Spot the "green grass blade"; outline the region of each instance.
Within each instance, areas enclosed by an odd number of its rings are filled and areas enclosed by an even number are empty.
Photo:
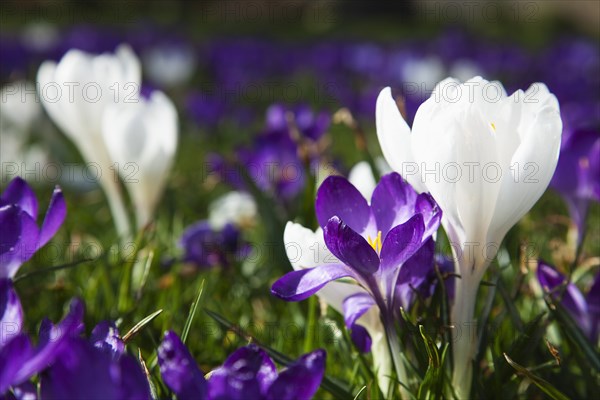
[[[548,382],[534,374],[526,368],[513,361],[505,352],[503,354],[506,360],[518,373],[528,378],[532,382],[541,390],[550,397],[555,400],[568,400],[568,397],[566,396]]]
[[[199,290],[195,300],[192,304],[182,331],[181,339],[183,343],[186,343],[187,338],[189,334],[193,321],[197,312],[198,306],[201,300],[204,289],[205,284],[205,280],[203,279],[200,284]]]
[[[285,366],[291,364],[294,360],[274,349],[261,343],[250,335],[246,333],[240,328],[216,312],[204,308],[205,312],[225,329],[230,330],[246,340],[254,342],[265,350],[273,360]],[[346,385],[334,379],[324,375],[321,385],[322,388],[330,393],[335,397],[339,399],[351,399],[353,397]]]

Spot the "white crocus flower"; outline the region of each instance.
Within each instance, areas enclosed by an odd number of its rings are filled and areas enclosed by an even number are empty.
[[[141,98],[139,102],[133,103],[114,104],[107,107],[104,115],[102,129],[105,143],[110,157],[118,166],[119,173],[129,193],[136,211],[137,228],[141,229],[149,223],[165,186],[173,161],[177,147],[178,135],[178,119],[176,110],[170,99],[161,92],[155,90],[148,99]]]
[[[168,87],[174,87],[183,84],[189,80],[195,71],[197,63],[195,53],[191,47],[183,45],[171,45],[164,44],[155,47],[144,53],[142,59],[145,71],[151,81],[161,86]]]
[[[462,84],[453,79],[446,79],[437,85],[430,98],[421,105],[416,114],[412,132],[398,110],[389,88],[383,89],[377,101],[377,130],[381,147],[387,161],[419,191],[429,191],[443,210],[443,224],[453,247],[456,269],[462,279],[457,279],[456,295],[451,318],[457,330],[454,346],[454,368],[453,385],[460,398],[469,398],[472,374],[472,360],[475,352],[476,334],[473,318],[476,293],[482,277],[508,230],[526,214],[544,192],[554,172],[557,163],[561,139],[562,124],[557,100],[543,84],[537,83],[524,92],[520,90],[508,97],[501,84],[476,77]]]
[[[37,75],[39,95],[45,108],[52,119],[78,148],[86,162],[93,166],[107,197],[120,237],[128,237],[130,229],[126,210],[123,202],[118,183],[111,168],[112,163],[102,137],[102,121],[105,110],[108,106],[129,101],[137,101],[141,79],[140,62],[128,46],[120,46],[114,54],[93,55],[77,50],[70,50],[62,58],[58,64],[52,61],[46,61],[41,65]]]
[[[2,125],[9,124],[21,132],[25,142],[32,126],[39,117],[42,111],[34,83],[26,81],[17,81],[8,84],[0,90],[0,100],[1,104],[0,111],[0,117]]]
[[[238,226],[248,226],[253,224],[257,214],[257,205],[253,198],[250,194],[238,191],[232,191],[214,200],[209,206],[209,221],[212,227],[219,230],[229,223],[232,223]]]

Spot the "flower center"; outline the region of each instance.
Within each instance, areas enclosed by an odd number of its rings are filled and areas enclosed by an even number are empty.
[[[381,236],[381,231],[378,231],[377,235],[374,240],[369,236],[367,236],[367,240],[368,242],[375,251],[379,254],[381,250],[382,245]]]
[[[492,121],[490,124],[494,132],[496,132],[496,127],[494,123]]]

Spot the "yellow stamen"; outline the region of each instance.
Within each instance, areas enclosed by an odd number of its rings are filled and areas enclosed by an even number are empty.
[[[494,123],[492,121],[491,126],[495,133],[496,130],[496,127]]]
[[[368,242],[374,250],[378,253],[381,251],[382,244],[381,235],[381,231],[378,231],[377,235],[375,239],[373,239],[369,236],[367,236],[367,240]]]

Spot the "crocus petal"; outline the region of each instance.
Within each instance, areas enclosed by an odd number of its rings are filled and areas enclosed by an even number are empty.
[[[118,329],[114,323],[110,321],[103,321],[96,325],[92,331],[90,338],[90,342],[97,348],[110,354],[115,358],[117,358],[122,355],[125,349],[125,345],[122,339],[120,338]]]
[[[344,300],[343,305],[343,309],[344,319],[347,327],[351,328],[359,318],[363,315],[372,307],[376,304],[372,297],[366,293],[360,293],[350,296]]]
[[[0,240],[0,278],[13,278],[21,265],[32,257],[36,250],[39,233],[37,225],[31,216],[16,205],[7,205],[0,208],[0,225],[2,228],[2,236]]]
[[[376,128],[378,137],[383,154],[386,160],[394,170],[400,172],[411,184],[418,192],[427,192],[426,188],[422,183],[418,174],[418,168],[414,161],[411,149],[411,131],[408,125],[402,116],[394,99],[390,88],[386,87],[380,93],[377,99],[376,108]]]
[[[330,251],[339,259],[359,274],[370,274],[376,271],[379,266],[379,257],[377,253],[366,240],[338,217],[334,216],[328,222],[324,229],[324,234],[325,242]]]
[[[372,339],[368,332],[366,328],[358,324],[354,324],[354,325],[350,327],[350,336],[354,344],[359,351],[363,353],[367,353],[371,351],[372,343]]]
[[[230,355],[222,366],[212,372],[208,381],[209,393],[209,399],[224,399],[239,400],[251,398],[261,398],[277,376],[277,372],[274,364],[267,354],[261,349],[253,344],[239,349]]]
[[[588,305],[581,291],[572,283],[567,283],[566,277],[557,271],[556,269],[540,260],[538,264],[537,274],[540,284],[545,292],[550,293],[555,300],[561,298],[561,304],[571,315],[576,321],[584,332],[589,336],[591,328],[588,316]],[[560,286],[566,284],[565,290],[561,292]]]
[[[18,205],[21,209],[31,216],[34,221],[37,217],[38,209],[38,203],[33,191],[26,181],[19,177],[16,177],[11,181],[2,194],[0,198],[0,206],[12,204]]]
[[[14,375],[12,385],[18,384],[28,379],[32,376],[40,372],[55,361],[63,356],[63,351],[70,345],[69,341],[80,334],[83,329],[83,304],[80,300],[76,299],[71,302],[69,312],[61,322],[55,326],[47,322],[40,329],[40,337],[38,345],[26,360],[19,364],[20,366]]]
[[[54,190],[49,206],[40,231],[37,248],[39,249],[47,243],[55,234],[63,223],[66,216],[66,205],[63,194],[61,189],[57,186]]]
[[[343,220],[354,230],[362,234],[366,231],[371,223],[372,218],[370,208],[366,200],[356,188],[345,178],[338,176],[330,176],[322,183],[317,192],[315,207],[317,218],[320,226],[324,228],[332,217],[336,216]]]
[[[422,245],[424,229],[423,218],[419,213],[404,223],[393,228],[386,237],[383,243],[380,256],[381,260],[381,270],[397,268],[403,264],[419,250]]]
[[[307,298],[314,294],[331,281],[353,275],[351,270],[343,264],[330,264],[313,268],[294,271],[288,273],[275,282],[270,290],[275,296],[288,301],[299,301]]]
[[[348,175],[348,179],[351,184],[358,190],[365,199],[370,199],[376,186],[376,182],[371,167],[367,161],[361,161],[352,167]]]
[[[558,102],[555,96],[551,94],[544,84],[533,84],[521,98],[523,108],[521,120],[518,129],[521,142],[516,149],[510,160],[511,170],[502,177],[502,183],[492,221],[490,225],[495,228],[489,236],[502,238],[510,228],[527,213],[544,192],[548,185],[556,168],[560,149],[562,126]]]
[[[395,299],[399,301],[399,305],[407,309],[410,307],[417,292],[426,297],[431,295],[431,287],[435,287],[436,279],[431,284],[429,278],[432,274],[434,266],[434,256],[435,244],[432,238],[429,238],[418,251],[403,264],[398,275]]]
[[[84,339],[78,338],[71,338],[61,355],[41,378],[41,398],[48,399],[83,398],[90,399],[113,399],[117,400],[134,399],[146,400],[151,398],[148,383],[140,366],[130,355],[124,354],[117,360],[105,352],[98,349]]]
[[[206,382],[202,373],[188,350],[177,335],[172,331],[167,331],[158,349],[158,361],[162,378],[166,385],[177,395],[178,399],[201,399],[206,398],[207,388]]]
[[[142,99],[136,103],[114,104],[108,106],[104,114],[102,129],[104,140],[109,153],[112,159],[119,163],[119,172],[131,196],[137,211],[138,227],[143,227],[150,221],[155,207],[161,196],[177,148],[178,128],[177,114],[174,105],[166,95],[156,90],[148,100]]]
[[[270,400],[308,400],[312,398],[318,389],[324,374],[326,361],[326,352],[320,349],[304,355],[286,369],[281,372],[273,384],[269,387],[266,398]]]
[[[25,382],[21,384],[13,387],[12,390],[13,391],[15,400],[38,400],[38,394],[37,387],[33,383],[29,382]]]
[[[12,282],[8,279],[4,278],[0,278],[0,325],[1,329],[0,334],[0,349],[12,339],[21,332],[23,323],[23,311],[17,294],[13,287]]]
[[[11,340],[0,349],[0,394],[3,394],[12,386],[22,382],[17,377],[19,373],[19,366],[23,365],[32,355],[33,351],[30,341],[26,334],[21,334]]]
[[[398,173],[391,173],[382,177],[379,183],[373,193],[371,204],[372,210],[377,223],[377,229],[382,232],[382,238],[384,238],[392,227],[402,224],[412,217],[415,213],[415,206],[417,194],[413,188],[407,183],[402,178]]]

